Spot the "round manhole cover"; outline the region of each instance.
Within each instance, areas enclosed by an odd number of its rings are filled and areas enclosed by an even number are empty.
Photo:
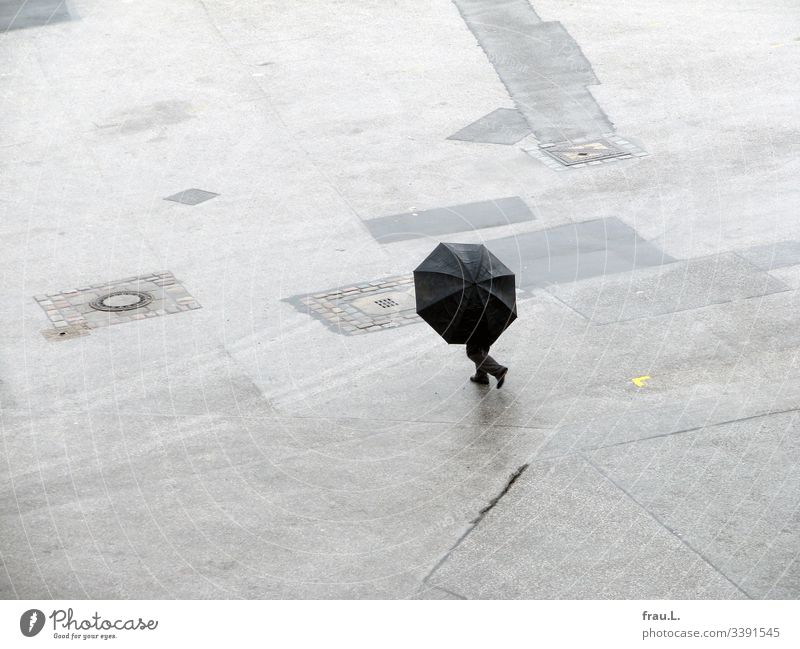
[[[151,302],[153,298],[149,293],[130,290],[122,290],[109,293],[98,298],[90,303],[91,308],[101,311],[114,312],[134,310],[145,306]]]

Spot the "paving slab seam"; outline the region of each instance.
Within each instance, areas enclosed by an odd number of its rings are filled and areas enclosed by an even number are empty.
[[[297,420],[305,420],[360,421],[373,421],[418,424],[445,425],[458,425],[473,426],[475,425],[460,419],[456,421],[440,420],[410,419],[399,419],[383,417],[365,417],[343,416],[339,417],[315,416],[288,416],[278,416],[274,419]],[[552,427],[545,427],[527,426],[519,424],[512,424],[496,423],[486,428],[511,428],[538,431],[545,431],[552,430]]]
[[[697,556],[748,599],[754,599],[751,595],[713,563],[709,558],[678,534],[621,485],[616,482],[612,477],[601,468],[586,454],[582,452],[578,454],[586,462],[606,480],[623,493],[657,523],[673,536],[688,549]]]
[[[546,292],[562,305],[579,316],[582,319],[588,323],[593,324],[592,320],[585,315],[579,311],[574,307],[563,300],[558,296],[546,290],[546,287],[543,287]],[[618,324],[616,323],[598,323],[593,326],[601,326],[604,324]]]
[[[454,592],[446,588],[439,586],[434,586],[426,584],[424,585],[429,589],[427,590],[440,591],[460,600],[468,600],[468,598],[464,596]],[[425,593],[418,593],[421,597]],[[423,598],[424,599],[431,599],[429,598]]]
[[[800,408],[793,408],[784,410],[766,412],[730,420],[708,423],[704,425],[686,429],[623,441],[604,445],[585,447],[573,453],[581,454],[585,452],[611,448],[644,441],[668,437],[727,425],[775,415],[787,414],[794,412],[800,412]]]
[[[748,300],[759,299],[772,295],[777,295],[788,292],[795,292],[796,289],[789,287],[785,289],[765,294],[739,298],[734,298],[722,301],[695,307],[681,308],[671,311],[666,312],[621,319],[607,322],[595,322],[572,306],[571,308],[584,318],[594,327],[599,327],[643,320],[648,320],[674,314],[697,311],[734,303],[743,302]]]

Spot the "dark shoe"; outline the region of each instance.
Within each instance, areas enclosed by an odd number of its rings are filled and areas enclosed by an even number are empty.
[[[488,385],[490,382],[488,376],[484,376],[474,375],[475,376],[470,376],[470,381],[480,384],[484,385]]]
[[[501,389],[503,385],[509,368],[504,368],[500,374],[496,377],[497,379],[497,389]]]

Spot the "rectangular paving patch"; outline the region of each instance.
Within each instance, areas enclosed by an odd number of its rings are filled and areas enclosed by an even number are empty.
[[[788,290],[787,286],[734,253],[722,254],[677,262],[661,267],[646,269],[610,277],[605,274],[591,279],[547,288],[551,293],[593,322],[600,324],[642,318],[729,302],[734,300],[764,295]]]
[[[33,27],[39,27],[58,22],[69,21],[71,17],[65,0],[0,0],[0,32]]]
[[[525,202],[520,197],[506,197],[497,199],[464,204],[426,210],[414,210],[404,213],[367,220],[363,221],[375,239],[381,243],[387,243],[423,237],[470,231],[533,220],[535,217]]]
[[[63,332],[62,339],[75,337],[83,330],[147,319],[163,315],[198,309],[200,305],[170,271],[162,271],[150,274],[130,277],[33,297],[45,312],[51,323],[57,330],[55,334],[50,330],[45,336],[55,340]]]
[[[551,143],[613,131],[613,125],[586,87],[599,83],[592,67],[573,38],[559,22],[542,22],[527,0],[453,0],[468,27],[472,32],[538,141]]]
[[[307,313],[320,320],[335,332],[345,335],[357,335],[397,327],[423,321],[417,316],[413,280],[413,275],[389,277],[365,283],[356,284],[322,291],[314,294],[295,296],[285,300],[299,311]]]
[[[673,258],[640,237],[635,230],[616,218],[606,218],[561,226],[504,238],[486,241],[485,245],[506,265],[517,274],[517,288],[534,288],[627,271],[674,262]]]
[[[517,109],[499,108],[473,122],[447,138],[447,139],[483,143],[510,145],[517,143],[531,133],[528,123],[522,114]]]
[[[169,196],[164,199],[170,201],[192,206],[202,203],[220,195],[217,193],[195,188],[190,188]]]

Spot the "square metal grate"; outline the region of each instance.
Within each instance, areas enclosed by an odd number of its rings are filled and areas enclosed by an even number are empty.
[[[545,152],[563,164],[568,166],[622,156],[628,153],[603,139],[598,139],[592,141],[580,143],[564,143],[541,147]]]
[[[600,137],[584,138],[567,142],[538,144],[531,147],[523,147],[523,151],[531,157],[541,162],[552,170],[557,171],[595,166],[649,155],[640,146],[612,133],[606,133]]]
[[[391,298],[385,298],[383,299],[375,300],[375,303],[384,309],[393,307],[400,306],[400,303]]]
[[[191,188],[165,198],[164,200],[167,200],[193,206],[202,203],[219,195],[219,194],[195,188]]]

